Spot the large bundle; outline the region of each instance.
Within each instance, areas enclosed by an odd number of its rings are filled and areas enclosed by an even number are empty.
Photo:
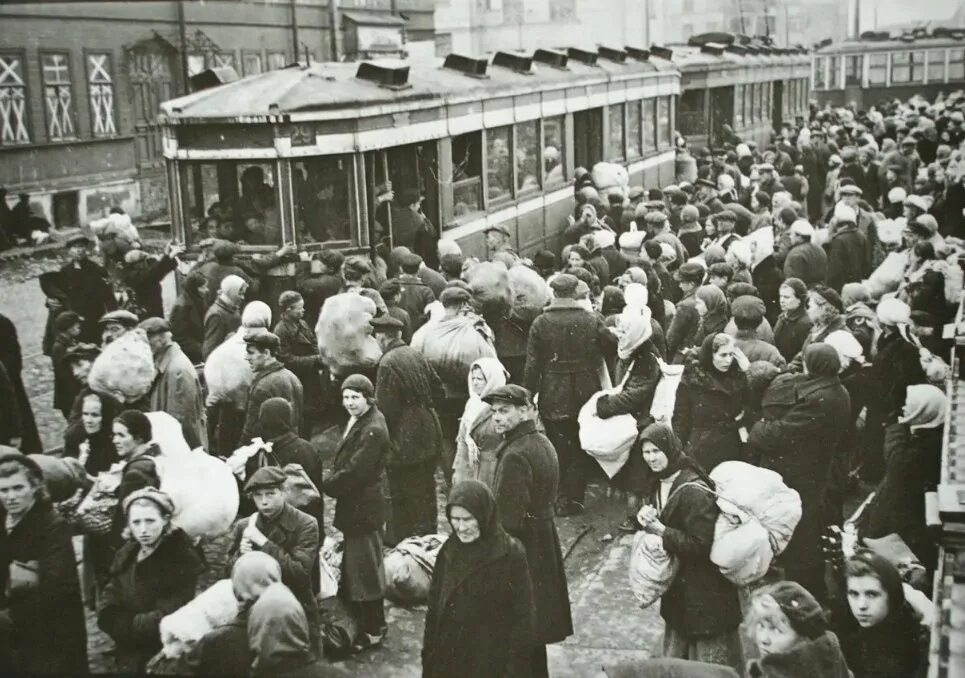
[[[121,240],[130,245],[140,240],[139,234],[137,229],[133,224],[129,215],[113,213],[106,217],[94,220],[90,222],[89,226],[92,232],[99,238],[103,240]]]
[[[881,263],[863,283],[873,299],[879,299],[885,294],[895,291],[901,283],[908,261],[909,255],[907,250],[890,252]]]
[[[538,311],[542,310],[549,300],[550,296],[549,288],[545,280],[533,269],[524,265],[516,265],[509,269],[509,278],[514,294],[514,308],[518,311],[524,309]]]
[[[229,529],[237,513],[239,502],[238,487],[230,466],[220,459],[209,455],[200,447],[192,451],[184,440],[179,422],[165,412],[154,412],[147,414],[152,424],[153,440],[161,450],[161,454],[155,461],[161,481],[161,489],[171,497],[176,510],[171,522],[193,538],[219,536]]]
[[[483,357],[497,357],[492,341],[492,333],[480,317],[460,315],[453,318],[426,324],[413,335],[411,346],[422,354],[445,384],[465,384],[472,363]]]
[[[240,407],[244,405],[254,375],[246,357],[246,345],[244,339],[247,330],[242,326],[211,352],[204,364],[204,374],[208,392],[207,404],[224,403],[233,403]]]
[[[354,293],[341,293],[328,298],[321,309],[316,329],[319,349],[323,362],[336,377],[345,376],[353,372],[374,367],[381,356],[381,350],[372,335],[369,320],[376,314],[376,307],[372,300]]]
[[[88,377],[88,384],[95,392],[112,397],[122,403],[133,403],[145,396],[150,390],[155,378],[156,372],[151,348],[143,330],[135,329],[114,340],[95,358]]]
[[[609,478],[614,477],[625,464],[637,435],[637,420],[632,414],[624,414],[602,420],[597,414],[597,401],[602,395],[616,392],[620,389],[609,389],[597,393],[590,397],[581,409],[578,416],[580,447],[598,462]]]
[[[679,560],[664,550],[662,537],[641,531],[635,535],[629,562],[629,581],[631,590],[643,609],[648,607],[661,598],[670,586],[679,566]]]
[[[594,185],[601,196],[605,197],[610,190],[615,189],[620,191],[626,196],[629,183],[629,176],[627,170],[621,165],[615,163],[599,162],[592,167],[591,176]]]
[[[423,536],[414,536],[403,540],[385,555],[384,561],[386,584],[386,597],[396,603],[405,605],[423,603],[427,601],[436,559],[439,551],[448,537],[442,533]]]
[[[480,262],[472,267],[467,274],[467,280],[474,298],[480,311],[487,316],[491,314],[502,315],[511,308],[514,302],[514,293],[509,273],[504,264],[491,262]]]
[[[61,502],[70,498],[79,490],[88,490],[92,484],[92,480],[87,474],[83,465],[78,459],[70,457],[57,457],[45,454],[32,454],[28,456],[40,466],[48,493],[52,502]]]
[[[160,634],[163,646],[161,652],[169,659],[181,657],[198,643],[202,637],[217,627],[225,625],[236,617],[239,611],[239,605],[234,595],[231,579],[222,579],[177,610],[163,618],[160,623]]]

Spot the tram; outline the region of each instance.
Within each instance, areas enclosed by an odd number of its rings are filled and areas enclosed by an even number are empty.
[[[932,100],[939,93],[965,88],[965,28],[936,28],[931,34],[920,28],[896,37],[886,32],[865,32],[859,38],[836,43],[826,42],[818,45],[813,53],[812,78],[814,95],[819,105],[839,106],[852,103],[858,108],[867,108],[883,100],[898,99],[904,101],[917,93]]]

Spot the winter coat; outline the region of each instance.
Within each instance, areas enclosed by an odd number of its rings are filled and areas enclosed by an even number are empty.
[[[682,364],[683,359],[682,350],[692,348],[699,343],[698,339],[700,330],[700,317],[696,309],[695,297],[691,294],[681,300],[676,306],[676,311],[666,334],[667,350],[667,360],[675,364]]]
[[[437,299],[430,287],[423,282],[419,277],[411,274],[401,274],[396,279],[401,288],[399,304],[409,315],[412,325],[413,332],[419,329],[427,320],[426,307]]]
[[[22,371],[22,353],[15,325],[5,316],[0,313],[0,363],[5,369],[15,392],[21,426],[21,441],[20,450],[26,454],[39,453],[43,451],[30,401],[26,393],[21,375]]]
[[[222,280],[229,275],[235,275],[241,278],[249,285],[249,290],[255,282],[251,278],[244,269],[232,260],[224,263],[214,260],[203,262],[195,270],[205,276],[208,282],[208,296],[207,300],[208,305],[213,304],[217,297]]]
[[[5,368],[0,363],[0,408],[5,414],[0,419],[0,445],[8,445],[15,439],[19,439],[22,433],[15,389],[6,372]]]
[[[789,651],[769,654],[759,659],[751,660],[748,664],[747,674],[749,678],[830,678],[852,678],[839,642],[834,633],[825,630],[824,634],[814,639],[804,637]]]
[[[195,676],[239,676],[249,674],[255,654],[250,649],[247,633],[248,610],[244,610],[228,623],[220,626],[205,634],[191,653]]]
[[[165,255],[157,259],[150,258],[133,264],[126,264],[123,269],[123,276],[124,282],[134,294],[134,302],[143,310],[141,320],[151,317],[164,317],[161,284],[162,280],[177,267],[177,260]]]
[[[200,382],[194,365],[176,343],[172,343],[155,356],[157,372],[149,397],[151,411],[162,411],[168,413],[181,423],[185,439],[192,449],[201,446],[207,447],[207,431],[204,399]]]
[[[431,289],[436,298],[440,295],[445,288],[447,284],[446,278],[437,271],[427,266],[422,266],[417,273],[417,277]]]
[[[53,371],[54,385],[53,407],[62,412],[69,411],[81,387],[80,382],[74,377],[70,363],[66,360],[66,352],[77,343],[75,339],[65,334],[58,334],[53,343],[50,350],[50,355]]]
[[[146,664],[161,648],[160,621],[167,615],[177,610],[194,598],[198,578],[205,568],[203,558],[183,531],[174,527],[162,540],[153,553],[143,560],[138,560],[140,545],[134,540],[127,541],[116,554],[103,595],[103,599],[98,615],[98,626],[114,640],[117,671],[127,673],[142,673]]]
[[[573,629],[566,577],[557,528],[554,521],[559,469],[555,449],[548,439],[538,431],[534,420],[525,420],[505,435],[496,472],[494,492],[503,526],[509,534],[520,540],[525,547],[536,611],[536,645],[561,642],[573,633]]]
[[[540,314],[539,310],[522,308],[520,309],[510,309],[508,313],[498,315],[494,313],[489,313],[484,316],[486,323],[491,329],[493,333],[493,344],[498,358],[510,374],[510,383],[523,384],[529,332],[534,320]]]
[[[662,373],[651,342],[647,341],[639,347],[629,359],[619,361],[617,368],[616,385],[625,378],[627,379],[619,393],[603,395],[596,402],[597,415],[602,419],[606,419],[623,414],[632,414],[637,420],[637,425],[640,430],[651,422],[650,411],[655,390],[660,380]],[[625,377],[627,368],[631,369],[629,377]]]
[[[202,350],[202,357],[205,361],[212,351],[238,330],[241,325],[241,316],[238,308],[229,306],[219,297],[208,309],[204,318],[204,336]]]
[[[848,226],[837,229],[831,237],[828,248],[828,273],[827,280],[828,286],[840,293],[844,284],[852,282],[859,282],[870,275],[871,254],[867,238],[854,226]]]
[[[183,290],[171,310],[169,321],[171,328],[173,340],[178,343],[182,350],[194,364],[200,364],[203,360],[203,343],[205,336],[205,317],[208,304],[199,296]]]
[[[679,568],[669,588],[661,599],[660,612],[668,627],[690,638],[716,636],[735,630],[740,623],[741,617],[737,588],[722,576],[719,568],[711,562],[710,555],[716,521],[720,512],[716,504],[716,497],[692,468],[684,467],[672,484],[667,502],[660,512],[660,521],[666,528],[662,539],[664,550],[678,558]],[[657,497],[652,497],[652,505],[658,505]]]
[[[247,441],[252,438],[255,424],[258,419],[261,409],[261,405],[270,398],[277,397],[285,398],[293,407],[293,421],[296,427],[301,420],[303,403],[303,392],[301,383],[296,376],[281,363],[277,362],[255,373],[254,380],[249,388],[246,406],[246,417],[240,440]]]
[[[0,611],[7,612],[11,623],[10,656],[0,656],[0,667],[5,675],[48,674],[74,675],[87,673],[87,633],[71,529],[47,501],[38,499],[11,531],[5,528],[7,513],[0,506],[0,571],[3,575],[0,590]],[[24,563],[33,561],[37,564],[38,586],[31,588],[9,590],[9,570],[14,561]]]
[[[803,242],[791,247],[784,261],[784,278],[799,278],[809,287],[819,283],[824,283],[828,274],[828,256],[821,247],[810,242]]]
[[[833,318],[832,321],[825,326],[820,328],[811,325],[807,335],[797,355],[789,362],[788,371],[793,372],[799,372],[803,371],[803,358],[804,352],[811,344],[823,342],[830,333],[840,330],[848,331],[844,314]]]
[[[320,372],[322,365],[316,334],[304,320],[296,322],[283,318],[275,325],[274,332],[280,341],[279,361],[298,378],[302,386],[305,409],[320,410],[322,401],[322,383]],[[301,422],[296,420],[295,424],[299,429]],[[302,431],[303,435],[308,435],[309,431]]]
[[[794,311],[782,313],[778,318],[774,331],[774,344],[786,361],[791,361],[799,354],[811,330],[812,323],[806,312],[804,304]]]
[[[752,283],[757,289],[765,305],[765,319],[773,325],[776,321],[781,312],[779,302],[779,289],[784,280],[784,276],[773,255],[769,255],[759,262],[752,270]]]
[[[340,293],[344,285],[344,280],[340,275],[330,274],[323,274],[318,276],[314,276],[298,283],[298,290],[303,296],[305,303],[305,315],[304,319],[311,329],[316,325],[322,307],[326,299]]]
[[[495,484],[495,474],[502,448],[503,436],[495,430],[491,407],[487,406],[477,417],[474,422],[467,423],[464,418],[460,419],[459,429],[456,440],[456,450],[453,465],[453,485],[461,480],[472,479],[479,480],[492,489]],[[467,442],[465,441],[466,429],[471,426],[469,433],[479,450],[479,462],[477,467],[471,467],[469,463]]]
[[[734,366],[721,376],[712,375],[694,360],[687,363],[677,394],[674,415],[674,428],[685,447],[686,454],[699,463],[709,473],[721,461],[742,459],[743,450],[739,432],[741,424],[736,419],[747,407],[748,393],[746,376]]]
[[[71,262],[63,266],[60,271],[58,296],[63,299],[67,310],[75,311],[82,317],[80,341],[100,345],[101,335],[99,320],[106,313],[117,308],[117,301],[113,294],[106,271],[93,261],[85,260],[78,264]]]
[[[759,466],[780,473],[785,484],[799,493],[802,503],[803,515],[786,550],[781,555],[783,562],[801,565],[822,561],[820,538],[823,525],[823,504],[831,463],[850,429],[850,399],[846,390],[837,378],[830,378],[788,374],[778,376],[765,393],[762,403],[762,419],[751,428],[748,445],[760,459]]]
[[[391,453],[391,443],[385,418],[374,405],[359,418],[340,442],[334,458],[332,472],[323,482],[323,491],[337,500],[333,525],[347,536],[361,535],[376,531],[382,527],[386,519],[386,511],[382,488],[385,481],[385,464]]]
[[[772,364],[780,369],[786,368],[786,361],[777,348],[772,344],[753,337],[753,331],[744,332],[739,330],[735,340],[736,345],[745,355],[750,362],[764,361]]]
[[[538,408],[542,418],[552,420],[575,419],[580,409],[591,396],[600,389],[600,371],[605,364],[606,354],[611,352],[616,343],[616,337],[606,327],[603,319],[597,314],[585,310],[572,299],[556,299],[534,320],[529,332],[524,384],[531,393],[539,396]]]
[[[376,383],[376,399],[387,426],[391,443],[390,452],[385,464],[389,467],[404,467],[437,459],[443,448],[442,432],[434,404],[444,397],[442,382],[421,354],[398,339],[387,347],[379,362]]]
[[[313,581],[317,581],[319,547],[320,543],[320,526],[314,517],[286,503],[280,514],[270,522],[258,513],[254,526],[263,533],[268,541],[261,547],[252,545],[253,549],[259,550],[273,557],[280,565],[283,583],[289,588],[305,609],[310,618],[318,614],[313,591]],[[251,518],[247,516],[236,521],[231,531],[231,545],[224,575],[230,579],[232,566],[242,554],[239,550],[244,532]]]
[[[674,658],[652,658],[634,660],[604,667],[604,674],[609,678],[738,678],[739,674],[732,668],[717,664],[709,664],[697,661]]]

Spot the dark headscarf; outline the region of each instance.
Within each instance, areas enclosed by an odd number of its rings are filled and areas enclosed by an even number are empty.
[[[81,425],[80,432],[84,438],[74,440],[69,430],[65,436],[65,448],[72,454],[79,454],[78,443],[85,439],[88,443],[90,451],[85,467],[88,473],[94,475],[109,469],[111,465],[120,459],[113,443],[113,422],[120,410],[120,404],[111,397],[95,393],[84,394],[83,400],[92,397],[98,399],[101,404],[102,414],[102,421],[100,430],[93,434],[88,435]]]
[[[248,640],[250,649],[255,656],[252,666],[252,675],[275,675],[295,670],[314,662],[315,658],[311,651],[308,621],[303,608],[294,595],[285,585],[279,582],[269,585],[252,607],[248,623]]]
[[[791,277],[784,280],[781,284],[781,286],[785,286],[792,290],[796,298],[804,305],[806,305],[808,292],[806,284],[798,278]]]
[[[255,429],[257,435],[268,441],[282,437],[292,431],[292,407],[288,401],[280,397],[272,397],[262,403]]]
[[[832,379],[837,379],[841,364],[837,351],[830,345],[820,342],[809,345],[804,352],[804,363],[808,376]]]
[[[683,468],[689,468],[695,471],[700,478],[706,482],[712,490],[715,486],[713,482],[697,462],[683,452],[683,446],[677,435],[668,424],[661,422],[655,422],[647,426],[638,436],[636,444],[640,445],[647,440],[655,445],[667,456],[668,462],[667,468],[657,474],[651,471],[651,475],[661,479],[667,478]]]
[[[715,334],[723,331],[729,320],[729,304],[723,292],[716,285],[708,284],[697,289],[695,296],[705,304],[707,311],[701,320],[701,329],[705,335]]]

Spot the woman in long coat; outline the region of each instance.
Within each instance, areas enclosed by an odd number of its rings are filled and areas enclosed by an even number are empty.
[[[2,635],[11,634],[0,645],[0,673],[7,675],[57,674],[72,675],[87,673],[87,636],[74,550],[69,527],[53,508],[47,498],[41,469],[28,457],[12,452],[0,455],[0,485],[3,489],[0,511],[0,570],[3,584],[0,588],[0,627],[5,627]]]
[[[743,452],[743,445],[740,432],[748,399],[747,379],[745,373],[746,359],[736,346],[733,338],[723,333],[705,337],[696,359],[691,359],[686,366],[678,390],[674,416],[675,427],[685,446],[686,453],[703,468],[712,469],[723,461],[740,459]]]
[[[351,606],[360,629],[352,649],[357,652],[381,643],[387,630],[384,611],[385,577],[382,553],[383,527],[387,516],[383,491],[385,480],[385,464],[391,444],[384,417],[374,404],[374,387],[369,379],[358,373],[345,379],[342,385],[342,401],[350,417],[334,459],[332,473],[324,479],[321,490],[336,499],[334,526],[344,534],[344,547],[339,592]]]
[[[500,524],[495,499],[489,488],[479,481],[469,480],[455,484],[450,494],[446,514],[454,531],[438,554],[430,588],[422,654],[423,678],[482,678],[523,675],[531,648],[534,614],[532,591],[525,551],[519,541],[509,535]]]
[[[760,455],[760,466],[780,473],[785,484],[799,493],[802,503],[803,515],[778,563],[784,567],[786,577],[803,585],[820,600],[825,599],[824,566],[820,541],[824,514],[823,505],[833,458],[845,441],[850,425],[850,397],[839,379],[840,361],[834,347],[817,342],[804,350],[805,373],[801,375],[783,375],[774,380],[765,394],[762,405],[762,419],[753,426],[749,438],[750,447]]]
[[[504,440],[494,427],[491,407],[482,399],[494,390],[506,385],[509,373],[497,358],[480,358],[472,364],[468,377],[469,396],[460,423],[456,441],[456,449],[453,467],[453,483],[471,479],[480,481],[490,488],[494,487],[496,467],[499,459],[497,454]]]
[[[669,588],[661,599],[660,613],[666,624],[663,642],[663,656],[695,660],[739,669],[743,663],[738,629],[741,619],[737,588],[725,578],[710,558],[715,526],[719,514],[713,482],[699,466],[683,452],[680,441],[668,424],[657,422],[647,427],[639,436],[640,454],[648,465],[655,480],[648,504],[639,511],[638,519],[644,530],[662,537],[664,549],[679,560],[679,568]]]
[[[791,361],[800,351],[810,332],[812,323],[807,313],[806,306],[808,296],[806,285],[799,278],[788,278],[779,287],[778,296],[781,312],[774,328],[774,343],[786,361]]]
[[[300,435],[307,438],[311,436],[314,423],[318,420],[323,396],[320,372],[323,366],[315,333],[303,319],[305,312],[305,303],[303,298],[298,292],[286,291],[279,297],[280,318],[274,329],[274,333],[278,336],[281,348],[278,356],[280,361],[297,376],[303,388],[303,397],[302,420],[295,423]]]

